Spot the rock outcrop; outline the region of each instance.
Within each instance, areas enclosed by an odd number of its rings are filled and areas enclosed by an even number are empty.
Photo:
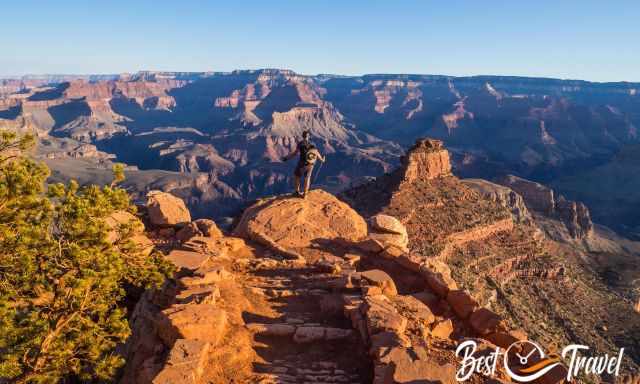
[[[191,215],[183,200],[166,192],[156,191],[152,191],[147,194],[147,213],[151,224],[157,226],[174,226],[174,225],[187,223],[191,221]]]
[[[478,192],[483,196],[509,209],[515,223],[532,224],[532,218],[522,197],[510,188],[481,179],[461,179],[462,183]]]
[[[551,218],[557,218],[564,224],[570,235],[575,239],[582,239],[588,237],[593,231],[593,225],[588,208],[583,203],[568,200],[561,195],[557,195],[553,190],[539,183],[517,177],[518,176],[509,175],[497,181],[501,184],[510,188],[522,196],[529,209]]]
[[[333,241],[356,242],[362,240],[367,234],[367,224],[361,216],[346,204],[328,193],[321,190],[312,190],[305,199],[295,197],[285,196],[263,200],[246,209],[234,231],[234,235],[247,238],[269,247],[278,252],[298,257],[301,251],[313,245],[322,247]]]
[[[398,219],[389,215],[379,214],[370,218],[369,220],[371,227],[368,238],[368,242],[372,241],[381,244],[382,248],[385,248],[390,245],[398,247],[401,249],[406,249],[408,245],[409,240],[406,228]]]
[[[409,150],[407,154],[402,160],[405,170],[404,177],[405,181],[410,182],[420,179],[427,180],[451,175],[451,165],[448,151],[443,146],[443,142],[439,140],[429,139],[419,139]]]

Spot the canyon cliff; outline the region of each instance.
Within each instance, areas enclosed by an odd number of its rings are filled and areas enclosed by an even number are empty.
[[[495,179],[511,174],[551,186],[559,193],[590,206],[592,219],[634,237],[640,224],[635,208],[640,198],[636,188],[625,188],[623,196],[612,178],[597,188],[588,186],[595,175],[611,175],[605,168],[615,169],[616,178],[632,178],[634,157],[627,155],[638,142],[637,128],[640,124],[640,84],[628,83],[593,83],[582,81],[498,76],[459,77],[422,75],[308,76],[285,70],[270,69],[227,72],[141,72],[133,74],[80,76],[44,76],[2,80],[0,87],[0,128],[36,132],[41,139],[39,153],[46,155],[57,179],[101,180],[112,160],[129,164],[129,187],[138,190],[140,199],[146,192],[149,179],[155,180],[154,186],[181,196],[198,217],[212,210],[219,218],[236,214],[245,203],[265,194],[281,193],[289,189],[291,168],[278,159],[293,148],[302,130],[310,130],[314,141],[329,159],[316,181],[334,192],[381,175],[397,166],[403,153],[418,137],[429,136],[443,141],[450,149],[453,169],[461,176]],[[62,149],[60,140],[73,140],[76,147],[84,143],[96,146],[97,152]],[[606,196],[625,199],[627,210],[619,210]],[[573,208],[569,202],[565,214],[572,215]],[[581,228],[571,229],[581,237]],[[76,161],[60,161],[74,156]]]

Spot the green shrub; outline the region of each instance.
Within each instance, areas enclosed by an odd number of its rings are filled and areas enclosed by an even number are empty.
[[[123,363],[123,358],[114,352],[116,345],[125,341],[130,331],[121,302],[124,296],[124,283],[145,288],[160,283],[170,269],[158,254],[145,256],[138,245],[130,240],[131,227],[124,225],[116,229],[117,239],[114,243],[106,239],[110,230],[104,219],[116,211],[134,211],[126,192],[114,185],[123,179],[121,169],[117,168],[114,184],[103,187],[94,186],[80,187],[77,183],[46,185],[49,168],[22,155],[33,142],[33,138],[5,131],[0,133],[0,330],[0,378],[14,382],[55,383],[71,377],[85,381],[94,380],[109,381]]]

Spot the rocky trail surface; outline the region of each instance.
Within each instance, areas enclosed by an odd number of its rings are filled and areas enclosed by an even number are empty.
[[[486,335],[483,348],[490,348],[489,338],[502,345],[515,339],[496,315],[478,305],[467,293],[455,289],[455,283],[412,261],[408,255],[406,228],[392,216],[378,215],[369,221],[369,228],[356,212],[326,192],[313,191],[307,200],[285,197],[267,199],[246,210],[233,234],[241,237],[224,236],[211,222],[198,221],[156,230],[151,236],[170,237],[165,244],[168,259],[177,267],[176,280],[167,282],[162,290],[147,293],[138,305],[132,319],[134,334],[128,345],[128,364],[122,381],[126,383],[407,383],[423,380],[446,383],[455,383],[455,345],[453,337]],[[287,208],[299,213],[295,221],[289,222],[268,220],[288,213]],[[189,219],[185,217],[173,220],[153,212],[148,215],[165,224]],[[161,206],[171,200],[152,193],[151,198]],[[474,377],[470,382],[495,382],[493,378]],[[164,209],[164,216],[184,212],[179,209]],[[341,237],[335,228],[351,228]]]
[[[367,360],[362,358],[366,353],[364,346],[349,322],[336,310],[342,308],[328,308],[336,299],[328,289],[327,271],[293,263],[285,263],[267,256],[259,259],[248,268],[244,283],[248,299],[254,303],[255,311],[245,313],[246,326],[254,335],[252,347],[256,354],[251,381],[261,383],[356,383],[369,382],[371,373]]]

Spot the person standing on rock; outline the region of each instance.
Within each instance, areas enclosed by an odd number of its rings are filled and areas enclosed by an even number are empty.
[[[304,131],[302,135],[302,141],[299,142],[295,150],[289,154],[281,158],[282,161],[287,161],[299,154],[299,160],[294,172],[294,181],[297,195],[304,198],[308,192],[310,187],[313,168],[317,160],[319,160],[324,163],[325,159],[314,145],[309,141],[309,131]],[[301,193],[301,180],[304,176],[304,189]]]

